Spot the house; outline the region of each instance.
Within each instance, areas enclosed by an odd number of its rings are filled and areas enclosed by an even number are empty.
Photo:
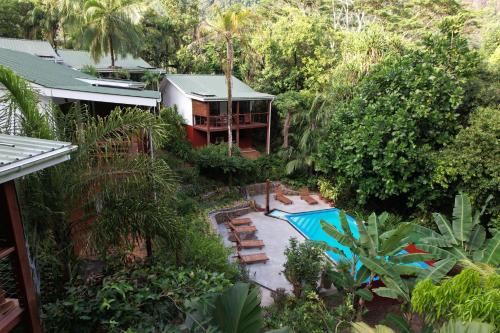
[[[176,74],[165,76],[161,83],[160,88],[162,96],[162,104],[167,107],[176,107],[178,112],[183,116],[186,125],[188,139],[195,148],[218,142],[227,141],[228,120],[227,111],[227,90],[225,76],[221,75],[184,75]],[[252,148],[254,137],[266,137],[266,154],[270,153],[270,147],[271,104],[274,99],[273,95],[257,92],[234,76],[232,91],[233,105],[232,109],[233,115],[231,120],[234,141],[241,148]]]
[[[43,59],[53,61],[51,62],[61,63],[62,61],[61,57],[56,53],[49,42],[40,40],[33,40],[10,38],[6,38],[0,37],[0,48],[3,48],[26,53],[36,56]]]
[[[133,57],[130,53],[125,56],[116,55],[115,67],[111,67],[111,61],[109,56],[104,56],[98,61],[96,61],[91,57],[90,52],[79,50],[66,50],[62,49],[57,51],[62,58],[65,65],[78,70],[82,70],[87,66],[91,66],[95,68],[99,75],[105,77],[113,77],[113,74],[121,71],[125,71],[129,73],[132,80],[140,80],[146,71],[153,71],[160,74],[163,73],[163,70],[155,68],[139,57]]]
[[[70,107],[75,103],[87,105],[92,114],[104,116],[117,106],[127,106],[154,109],[160,101],[160,94],[154,91],[134,89],[130,82],[117,80],[101,79],[55,63],[47,61],[27,53],[0,48],[0,66],[5,66],[29,82],[31,86],[39,95],[39,101],[42,110],[51,103],[59,105],[63,111]],[[0,85],[0,97],[4,94]]]
[[[70,143],[0,134],[0,145],[1,149],[0,160],[0,332],[8,332],[14,329],[23,321],[26,325],[24,331],[37,333],[42,332],[39,315],[38,303],[26,246],[20,209],[17,198],[16,187],[14,181],[19,178],[68,160],[71,152],[78,148]]]

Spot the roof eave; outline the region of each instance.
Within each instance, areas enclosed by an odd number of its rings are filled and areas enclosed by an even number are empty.
[[[70,153],[77,149],[77,145],[71,145],[31,158],[27,161],[23,160],[9,164],[4,167],[0,167],[0,184],[10,181],[47,168],[61,163],[70,159]]]

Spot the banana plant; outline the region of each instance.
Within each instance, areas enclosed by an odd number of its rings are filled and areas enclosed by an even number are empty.
[[[415,232],[413,236],[417,247],[422,250],[436,255],[440,258],[451,261],[466,260],[471,260],[494,266],[500,265],[500,232],[496,232],[491,239],[486,240],[486,230],[480,223],[480,218],[484,212],[487,204],[492,198],[492,196],[488,197],[486,203],[480,211],[473,212],[469,198],[466,194],[460,193],[455,198],[452,221],[451,224],[445,216],[439,213],[434,213],[433,218],[440,232],[436,232],[423,226],[415,226]]]
[[[238,283],[221,293],[212,293],[200,298],[186,302],[186,306],[188,310],[186,317],[185,324],[189,331],[193,333],[198,332],[237,333],[262,333],[264,324],[262,310],[260,303],[259,290],[245,283]],[[289,328],[285,327],[280,329],[268,331],[265,333],[285,333],[289,332]]]
[[[411,279],[403,279],[402,276],[412,276],[423,275],[426,270],[419,267],[413,263],[435,259],[436,254],[423,253],[411,254],[402,252],[410,243],[413,225],[409,223],[400,223],[396,228],[380,234],[379,230],[386,220],[389,214],[385,213],[378,216],[374,213],[370,215],[366,224],[358,219],[354,225],[349,225],[344,211],[339,213],[341,229],[322,220],[321,225],[325,232],[349,249],[351,253],[345,253],[341,250],[331,247],[327,249],[347,258],[352,258],[353,265],[351,269],[352,274],[357,276],[366,274],[368,278],[364,280],[369,289],[376,276],[381,278],[386,286],[373,289],[376,294],[383,297],[403,299],[406,303],[410,301],[410,291],[412,284]],[[355,237],[351,227],[357,227],[360,237]],[[434,275],[439,276],[443,271],[436,271]],[[361,264],[360,268],[357,260]]]

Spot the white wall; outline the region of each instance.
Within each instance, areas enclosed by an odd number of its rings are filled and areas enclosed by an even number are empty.
[[[184,93],[178,89],[169,81],[165,79],[167,81],[162,91],[162,102],[163,106],[170,107],[176,106],[178,111],[183,117],[187,125],[193,126],[192,111],[192,103],[191,99],[184,95]]]

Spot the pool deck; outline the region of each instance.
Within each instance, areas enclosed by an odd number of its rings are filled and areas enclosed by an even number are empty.
[[[246,249],[241,251],[241,254],[247,254],[263,252],[266,253],[270,260],[266,263],[259,263],[246,266],[249,274],[249,278],[262,286],[262,304],[267,305],[271,303],[270,290],[275,290],[279,288],[284,288],[287,292],[291,292],[292,288],[282,272],[284,268],[283,265],[286,260],[284,253],[291,237],[294,237],[300,241],[304,241],[304,237],[286,221],[276,218],[266,216],[264,212],[252,212],[241,217],[246,217],[251,218],[258,231],[255,234],[256,238],[263,240],[265,245],[262,250],[256,249]],[[294,203],[290,205],[285,205],[275,200],[272,194],[270,202],[270,209],[277,209],[292,213],[306,212],[332,208],[314,194],[313,197],[318,200],[318,205],[309,205],[298,196],[288,196]],[[219,224],[218,230],[222,237],[226,246],[235,248],[235,244],[228,239],[229,235],[228,231],[224,224]],[[265,195],[257,195],[252,198],[262,207],[265,207]]]

